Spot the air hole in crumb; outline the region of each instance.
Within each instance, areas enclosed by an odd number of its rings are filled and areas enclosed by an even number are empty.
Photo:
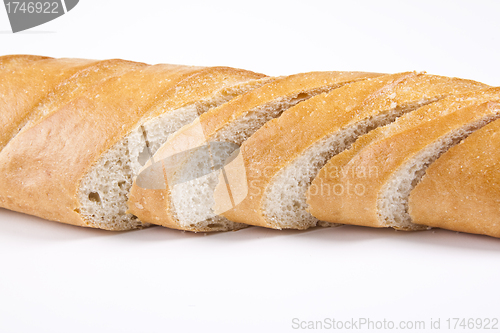
[[[149,154],[149,150],[148,152],[147,146],[144,146],[142,151],[140,153],[138,157],[138,161],[142,167],[143,166],[144,166],[150,157]]]
[[[95,202],[96,202],[100,203],[101,201],[100,195],[96,192],[91,192],[88,197],[90,201]]]
[[[119,180],[118,185],[121,189],[123,189],[126,182],[124,181],[120,181]]]
[[[75,210],[74,208],[74,212],[78,213],[79,215],[80,211],[77,207]]]
[[[301,93],[296,96],[296,97],[291,100],[292,103],[297,103],[302,101],[310,97],[309,96],[307,93]]]
[[[129,218],[132,220],[136,220],[139,218],[137,216],[133,215]]]

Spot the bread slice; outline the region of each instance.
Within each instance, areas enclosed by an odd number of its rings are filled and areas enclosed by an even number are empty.
[[[129,202],[129,211],[144,221],[178,229],[196,231],[222,231],[242,228],[244,224],[234,223],[217,215],[214,209],[215,200],[214,191],[219,175],[219,170],[224,164],[225,159],[229,157],[237,147],[268,121],[279,116],[287,109],[318,94],[335,89],[348,83],[382,75],[374,73],[352,72],[314,72],[293,75],[281,78],[241,96],[203,115],[196,121],[175,134],[155,155],[154,159],[160,166],[163,161],[166,174],[161,173],[161,165],[156,173],[147,174],[151,179],[142,180],[148,184],[155,184],[155,178],[167,178],[168,190],[163,181],[163,187],[153,188],[141,185],[136,181],[132,189]],[[171,157],[175,155],[178,160],[174,165]],[[150,162],[143,170],[153,167]]]
[[[10,141],[0,154],[0,206],[51,220],[77,225],[95,227],[112,230],[124,230],[139,227],[143,224],[131,215],[123,214],[125,209],[121,209],[120,202],[112,202],[108,207],[104,203],[111,200],[117,191],[124,191],[124,186],[130,185],[130,157],[141,152],[146,145],[141,125],[168,113],[184,114],[188,108],[196,103],[208,105],[229,99],[237,93],[229,88],[248,81],[262,79],[264,75],[246,71],[222,67],[206,68],[171,65],[155,65],[138,68],[108,79],[78,94],[66,105],[55,104],[55,109],[48,110],[44,116],[25,128]],[[121,204],[126,205],[126,195]]]
[[[473,133],[468,137],[442,155],[425,170],[425,174],[411,192],[408,201],[408,213],[412,222],[418,224],[464,232],[500,237],[500,150],[500,120],[496,120]],[[499,109],[499,105],[491,104],[487,107]]]
[[[411,191],[425,173],[428,166],[444,152],[477,129],[500,117],[500,110],[497,104],[492,104],[488,101],[500,99],[500,88],[492,88],[449,97],[419,109],[400,118],[392,124],[377,129],[359,138],[351,149],[333,157],[322,169],[309,188],[308,195],[309,210],[316,218],[330,222],[361,225],[375,227],[390,227],[406,230],[422,229],[427,227],[413,223],[408,213],[408,197]]]
[[[310,99],[286,111],[280,118],[270,121],[241,146],[241,151],[247,172],[249,192],[245,199],[233,209],[226,211],[222,215],[232,221],[279,229],[285,228],[304,229],[317,225],[318,220],[307,211],[306,192],[310,184],[319,171],[330,158],[348,148],[360,136],[377,127],[385,125],[404,114],[449,95],[486,87],[485,85],[473,81],[410,72],[383,76],[354,83]]]

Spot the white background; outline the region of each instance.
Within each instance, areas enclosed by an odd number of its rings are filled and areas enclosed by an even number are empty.
[[[344,321],[361,318],[398,321],[423,320],[429,332],[431,319],[441,318],[441,330],[446,331],[446,318],[500,318],[500,241],[489,237],[463,234],[441,230],[411,233],[355,227],[321,228],[300,232],[250,228],[242,231],[207,235],[187,233],[157,227],[139,231],[118,233],[68,226],[0,209],[0,332],[294,332],[292,319],[320,321],[328,317]],[[240,67],[272,75],[281,75],[313,70],[357,70],[383,72],[417,70],[478,80],[493,85],[500,85],[500,1],[251,1],[154,1],[82,0],[71,12],[53,21],[19,34],[11,34],[5,10],[0,6],[0,55],[20,53],[101,59],[116,57],[150,63],[175,63],[195,65],[223,65]]]

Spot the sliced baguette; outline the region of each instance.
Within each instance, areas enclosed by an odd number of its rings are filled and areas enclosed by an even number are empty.
[[[448,95],[483,88],[488,86],[472,81],[410,72],[383,76],[350,84],[326,94],[319,95],[288,110],[279,118],[269,122],[259,130],[242,145],[241,150],[247,172],[249,195],[232,210],[225,211],[222,215],[232,221],[279,229],[285,228],[304,229],[317,225],[318,220],[307,211],[306,192],[310,184],[319,171],[330,158],[348,148],[360,136],[379,126],[386,125],[405,113],[412,111],[423,105],[431,103]]]
[[[404,230],[424,229],[427,227],[413,223],[408,213],[408,197],[411,191],[425,173],[427,167],[445,151],[477,129],[500,117],[500,110],[497,104],[492,104],[488,101],[500,99],[500,88],[492,88],[449,97],[419,109],[400,118],[392,124],[377,129],[359,138],[350,149],[332,158],[320,171],[308,191],[309,210],[316,218],[329,222],[361,225],[375,227],[391,227]]]
[[[476,131],[457,145],[451,148],[427,168],[425,174],[409,195],[408,212],[413,223],[463,232],[487,235],[500,238],[500,120],[497,120]]]
[[[170,99],[177,99],[177,105],[185,106],[204,97],[209,98],[221,90],[247,81],[264,77],[264,75],[230,68],[206,68],[166,65],[143,66],[107,80],[78,94],[66,105],[53,104],[56,109],[47,110],[45,115],[24,129],[12,139],[0,154],[0,206],[10,209],[65,223],[114,230],[124,230],[142,226],[133,216],[121,217],[116,219],[113,211],[107,216],[84,213],[86,202],[81,201],[83,191],[92,190],[94,185],[99,189],[106,189],[103,193],[96,192],[104,198],[122,187],[124,179],[114,182],[123,170],[127,171],[131,167],[126,162],[129,157],[126,146],[120,157],[106,164],[106,154],[118,146],[122,147],[127,136],[138,128],[145,121],[153,119],[155,113],[161,114],[161,108]],[[183,90],[189,89],[190,79],[208,87],[187,93]],[[100,178],[93,178],[91,185],[85,182],[85,177],[100,168]],[[138,150],[138,145],[146,145],[142,137],[134,148]],[[92,202],[97,197],[87,194],[87,200]],[[187,96],[191,96],[191,100],[181,100]],[[105,207],[98,213],[107,212]],[[165,112],[173,111],[167,108]]]
[[[315,95],[332,90],[349,83],[382,75],[374,73],[350,72],[314,72],[299,74],[281,78],[237,98],[203,115],[194,123],[184,127],[171,138],[157,153],[153,158],[157,163],[176,154],[208,144],[211,156],[207,155],[209,150],[195,150],[191,153],[183,156],[183,160],[178,162],[178,166],[168,165],[163,166],[168,170],[166,177],[168,187],[152,189],[143,187],[134,182],[129,201],[129,211],[141,220],[173,228],[194,231],[222,231],[243,228],[243,224],[232,222],[216,214],[214,210],[214,192],[219,173],[215,172],[199,177],[195,176],[203,169],[211,170],[210,158],[222,161],[233,152],[223,147],[217,152],[216,142],[232,143],[236,148],[269,120],[277,117],[287,109]],[[151,174],[151,177],[164,177],[163,173]],[[189,178],[191,181],[177,181],[181,178]],[[152,166],[149,162],[143,170]],[[150,178],[146,183],[155,183]]]
[[[131,229],[149,225],[149,223],[128,212],[127,202],[133,181],[143,166],[157,150],[162,145],[166,142],[169,136],[184,126],[192,122],[209,109],[224,103],[241,94],[256,88],[275,79],[266,77],[259,74],[226,68],[212,68],[194,77],[190,77],[175,87],[175,92],[162,102],[152,108],[129,133],[106,152],[100,159],[86,174],[81,182],[78,194],[81,212],[85,219],[100,228],[114,230]]]

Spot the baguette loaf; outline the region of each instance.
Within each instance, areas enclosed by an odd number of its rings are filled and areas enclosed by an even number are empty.
[[[57,82],[54,77],[62,76],[56,71],[49,73],[45,70],[29,72],[33,82],[55,82],[27,102],[11,111],[12,103],[3,106],[8,114],[23,115],[18,122],[26,125],[8,143],[0,154],[0,206],[52,220],[83,226],[89,226],[112,230],[124,230],[139,227],[143,225],[135,216],[125,214],[127,187],[131,185],[132,170],[141,152],[147,148],[147,129],[153,129],[148,139],[158,146],[168,133],[168,129],[157,137],[154,131],[157,122],[161,124],[168,120],[169,116],[177,118],[172,131],[193,120],[201,112],[226,101],[242,92],[252,89],[265,82],[264,75],[225,67],[206,68],[170,65],[123,64],[134,68],[121,73],[117,71],[107,77],[99,75],[104,65],[91,62]],[[8,88],[11,94],[22,93],[23,85]],[[87,86],[80,89],[79,84],[84,75],[94,76],[87,79]],[[18,74],[26,80],[28,70],[22,65],[25,69]],[[65,68],[66,60],[52,59],[56,63],[61,60],[61,67]],[[31,100],[44,101],[41,112],[37,103]],[[82,72],[90,66],[94,66],[95,71]],[[12,77],[20,80],[13,69]],[[58,99],[65,101],[59,104]],[[29,119],[32,114],[35,119]]]
[[[392,124],[377,129],[359,138],[350,149],[332,158],[322,169],[312,183],[308,191],[309,212],[317,218],[329,222],[379,227],[392,227],[405,230],[424,229],[428,227],[413,222],[408,213],[408,196],[425,172],[426,168],[445,151],[477,129],[500,117],[500,107],[490,101],[500,100],[500,88],[492,88],[449,97],[421,108],[400,118]]]
[[[284,112],[282,116],[267,123],[242,145],[241,150],[247,172],[249,195],[233,209],[227,211],[221,214],[231,221],[279,229],[285,228],[304,229],[316,225],[319,221],[307,211],[306,192],[311,182],[319,171],[330,158],[348,148],[360,136],[379,126],[386,125],[398,117],[449,95],[487,87],[486,85],[471,81],[409,72],[383,76],[354,83],[312,98]]]
[[[240,229],[245,225],[232,222],[215,214],[213,208],[215,201],[213,194],[217,179],[217,172],[199,177],[193,176],[202,169],[209,169],[210,157],[223,161],[233,152],[225,147],[219,149],[215,142],[228,142],[237,147],[269,120],[277,117],[287,109],[315,95],[335,89],[343,85],[368,78],[380,76],[382,74],[357,72],[312,72],[283,77],[238,97],[204,114],[194,123],[184,127],[171,138],[154,156],[155,162],[192,148],[192,153],[184,155],[179,167],[167,165],[162,166],[167,171],[166,180],[168,187],[154,189],[141,187],[135,182],[132,188],[129,203],[129,211],[141,220],[178,229],[196,231],[216,231]],[[196,148],[208,144],[210,151]],[[187,178],[191,181],[178,181],[182,178]],[[151,167],[149,162],[144,169]],[[161,173],[155,176],[164,177]]]
[[[151,65],[122,60],[55,59],[41,56],[13,55],[0,57],[0,124],[4,130],[0,134],[0,207],[70,224],[113,230],[128,230],[154,224],[190,231],[214,231],[235,230],[250,225],[274,228],[304,229],[317,225],[351,224],[412,230],[436,227],[500,237],[498,153],[486,147],[499,145],[500,115],[500,90],[474,81],[409,72],[388,75],[357,72],[314,72],[274,78],[243,70],[225,67],[199,67],[176,65]]]
[[[450,149],[430,165],[423,177],[410,194],[409,199],[409,215],[414,223],[458,231],[500,237],[500,156],[498,147],[500,147],[500,120],[497,120],[471,134],[469,137]]]

